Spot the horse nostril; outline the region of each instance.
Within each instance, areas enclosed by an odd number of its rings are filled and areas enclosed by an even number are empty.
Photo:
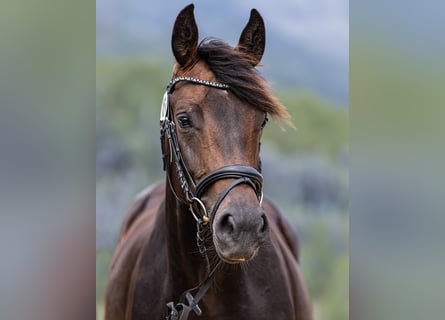
[[[267,218],[265,214],[262,214],[261,217],[261,221],[259,229],[259,233],[265,233],[268,229],[268,223]]]
[[[233,216],[230,214],[225,214],[221,219],[219,223],[220,230],[224,232],[230,233],[234,233],[233,232],[235,228],[235,222]]]

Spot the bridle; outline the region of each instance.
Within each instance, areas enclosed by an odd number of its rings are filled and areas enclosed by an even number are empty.
[[[221,259],[211,271],[204,243],[204,232],[206,227],[211,228],[217,210],[230,191],[238,185],[246,184],[253,188],[261,207],[263,196],[263,178],[261,173],[255,168],[241,164],[233,164],[221,167],[207,174],[196,183],[186,166],[179,144],[172,107],[170,103],[170,96],[173,92],[176,84],[182,81],[224,90],[230,89],[227,84],[190,77],[174,77],[169,83],[163,98],[160,117],[160,130],[163,164],[164,169],[167,173],[167,180],[171,190],[179,202],[187,206],[197,224],[197,245],[200,252],[206,258],[208,274],[207,279],[198,287],[188,290],[182,294],[182,300],[187,299],[188,305],[181,303],[175,304],[171,301],[167,305],[169,312],[166,319],[171,320],[176,319],[185,320],[192,309],[198,316],[202,313],[197,304],[213,282],[217,270],[221,264]],[[209,215],[206,208],[201,199],[208,188],[216,182],[224,179],[234,179],[219,195]],[[175,189],[171,169],[173,165],[180,186],[180,190]],[[189,291],[200,288],[194,298]]]
[[[175,84],[182,81],[203,85],[220,89],[229,89],[228,85],[212,81],[208,81],[190,77],[176,77],[171,80],[164,95],[161,110],[160,123],[161,141],[163,162],[164,168],[167,172],[167,178],[172,191],[177,199],[182,203],[188,206],[197,223],[207,225],[209,221],[213,218],[219,206],[227,194],[235,187],[240,184],[248,184],[253,188],[261,204],[263,195],[262,187],[263,185],[263,178],[256,168],[240,164],[232,164],[217,169],[207,174],[196,183],[186,166],[184,159],[181,152],[176,131],[176,127],[173,118],[173,111],[171,106],[169,97],[173,92]],[[219,196],[209,216],[205,207],[200,198],[210,186],[217,181],[223,179],[236,179]],[[172,183],[172,178],[168,169],[173,164],[182,190],[182,196],[178,194]],[[196,207],[199,211],[203,211],[201,215],[196,215]]]

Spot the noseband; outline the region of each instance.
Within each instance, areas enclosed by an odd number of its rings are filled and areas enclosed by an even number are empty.
[[[196,183],[186,166],[180,148],[176,131],[176,127],[173,119],[174,117],[169,97],[173,92],[175,84],[181,81],[202,85],[224,90],[229,89],[228,85],[212,81],[208,81],[190,77],[176,77],[169,82],[165,93],[163,99],[160,118],[160,123],[162,154],[164,168],[167,172],[167,177],[171,189],[176,198],[182,203],[188,205],[190,211],[198,224],[202,226],[207,224],[213,221],[215,214],[223,200],[232,189],[241,184],[246,184],[251,186],[254,190],[261,205],[263,194],[262,188],[263,184],[263,177],[255,168],[240,164],[233,164],[222,167],[207,174]],[[225,179],[235,179],[219,196],[209,216],[201,198],[207,189],[217,181]],[[171,172],[167,168],[173,165],[175,166],[176,172],[182,191],[182,198],[177,192],[172,184]],[[201,214],[196,214],[196,212],[201,212]]]
[[[240,164],[232,164],[217,169],[207,174],[196,183],[186,166],[179,144],[174,121],[174,116],[169,97],[173,92],[175,84],[182,81],[224,90],[229,89],[228,85],[212,81],[208,81],[190,77],[177,77],[170,80],[163,98],[160,117],[160,128],[163,165],[164,169],[167,173],[167,178],[170,188],[178,201],[188,206],[189,210],[197,223],[197,245],[200,253],[206,257],[208,275],[205,281],[197,287],[186,291],[181,295],[180,303],[169,302],[167,306],[168,310],[167,320],[186,320],[192,309],[198,316],[203,313],[197,304],[213,282],[221,261],[211,270],[204,242],[204,233],[205,227],[209,226],[210,231],[216,213],[221,203],[232,189],[241,184],[247,184],[253,188],[261,206],[263,195],[263,177],[255,168]],[[224,179],[235,179],[219,195],[211,211],[209,216],[201,198],[208,188],[216,182]],[[174,165],[177,178],[181,187],[182,195],[178,194],[172,182],[170,166]],[[199,290],[194,297],[190,291]]]

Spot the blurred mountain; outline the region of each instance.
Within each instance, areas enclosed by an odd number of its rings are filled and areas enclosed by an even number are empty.
[[[324,98],[341,105],[348,105],[348,14],[348,0],[319,0],[305,1],[286,0],[274,1],[258,0],[253,4],[248,1],[229,0],[223,1],[195,1],[195,14],[200,32],[200,38],[215,36],[235,45],[243,28],[248,21],[250,9],[254,6],[262,15],[266,24],[267,40],[266,51],[262,62],[265,66],[261,70],[274,87],[282,89],[302,89],[312,91]],[[170,46],[171,32],[176,15],[188,2],[181,1],[113,0],[97,0],[96,5],[97,58],[119,56],[144,56],[148,58],[167,57],[173,62]]]

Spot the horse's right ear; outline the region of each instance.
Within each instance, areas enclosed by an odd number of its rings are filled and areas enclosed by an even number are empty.
[[[190,4],[183,9],[178,15],[175,22],[173,30],[172,39],[172,50],[177,62],[183,67],[189,63],[193,61],[197,53],[198,37],[198,30],[194,16],[194,5]]]

